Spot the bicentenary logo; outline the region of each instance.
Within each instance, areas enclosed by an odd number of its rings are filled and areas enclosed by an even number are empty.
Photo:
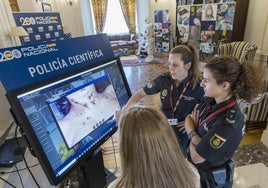
[[[57,16],[36,16],[34,17],[20,17],[19,19],[22,24],[22,26],[37,25],[54,24],[58,24],[59,22],[59,20]]]
[[[58,49],[56,47],[56,43],[50,43],[48,44],[43,44],[35,46],[22,47],[18,49],[8,50],[1,52],[0,53],[0,62],[2,62],[9,61],[14,59],[18,59],[22,57],[27,57],[34,56],[42,54],[50,53],[51,52],[58,51]]]
[[[36,22],[34,17],[20,17],[20,19],[19,19],[22,24],[22,26],[36,25],[35,24]]]
[[[13,59],[16,58],[21,58],[22,56],[22,55],[21,51],[17,49],[12,49],[14,50],[7,50],[2,53],[1,51],[0,54],[0,62],[8,61]]]

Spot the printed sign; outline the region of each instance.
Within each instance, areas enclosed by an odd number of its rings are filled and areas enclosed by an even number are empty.
[[[29,13],[25,13],[15,12],[17,13],[13,13],[13,15],[15,22],[17,26],[22,26],[26,31],[29,35],[30,36],[26,36],[20,37],[22,45],[30,44],[34,44],[42,42],[47,42],[54,41],[62,39],[64,39],[64,34],[60,16],[60,14],[56,12],[45,12]]]
[[[33,83],[47,79],[60,74],[66,73],[89,64],[99,63],[99,62],[108,60],[114,57],[114,54],[106,34],[98,34],[100,35],[95,35],[73,38],[46,43],[42,43],[33,45],[20,46],[9,48],[0,49],[0,80],[7,92]]]

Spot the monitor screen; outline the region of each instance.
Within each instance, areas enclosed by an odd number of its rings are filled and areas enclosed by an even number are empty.
[[[67,75],[61,76],[12,91],[7,93],[7,97],[10,103],[12,110],[17,122],[21,127],[28,141],[44,170],[51,184],[57,184],[72,171],[87,157],[91,154],[117,130],[117,126],[113,118],[114,113],[125,105],[131,95],[127,81],[119,59],[114,59],[110,61],[101,63],[96,66],[89,66],[78,71],[78,70]]]

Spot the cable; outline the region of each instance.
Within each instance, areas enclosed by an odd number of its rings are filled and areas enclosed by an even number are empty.
[[[11,186],[11,187],[16,188],[16,186],[14,186],[14,185],[10,183],[6,180],[0,176],[0,179]]]
[[[118,170],[118,166],[116,156],[115,152],[116,154],[114,143],[113,136],[111,136],[112,145],[114,153],[113,151],[113,153],[116,166],[115,167],[116,170],[108,177],[106,178],[108,179],[113,176],[115,176],[115,174],[116,174]]]
[[[18,171],[19,171],[19,172],[27,169],[29,168],[22,168],[20,169],[19,169],[15,171],[16,170],[12,171],[1,171],[0,174],[1,175],[5,174],[14,173]],[[36,163],[38,164],[35,164],[29,167],[30,168],[40,165],[40,163]]]
[[[17,140],[16,141],[16,145],[17,144],[19,148],[21,153],[26,166],[26,168],[18,169],[16,165],[13,166],[17,169],[13,171],[4,172],[6,171],[4,171],[0,172],[0,175],[6,174],[13,173],[17,172],[22,186],[24,188],[23,182],[21,176],[19,172],[23,170],[24,170],[28,169],[35,182],[38,187],[40,187],[36,181],[30,170],[30,168],[34,167],[35,166],[39,165],[39,163],[33,165],[29,167],[27,163],[24,155],[22,151],[22,147],[20,145],[18,141],[18,136],[17,134],[18,130],[18,126],[16,126],[15,131],[15,136],[14,134],[13,139]],[[16,188],[16,186],[15,186],[0,176],[0,179],[11,186],[12,187]],[[13,126],[14,122],[15,121],[13,121],[10,126]]]
[[[24,185],[20,174],[16,165],[17,164],[14,165],[15,167],[20,180],[22,187],[24,188]]]
[[[24,161],[25,164],[29,172],[32,177],[32,178],[37,186],[39,188],[41,188],[37,181],[33,175],[30,168],[29,167],[29,166],[24,155],[22,154]],[[21,148],[18,142],[18,138],[17,140],[18,136],[17,138],[18,129],[18,125],[17,124],[15,132],[15,136],[17,141],[18,146]]]
[[[116,153],[115,149],[113,137],[111,137],[113,149],[114,151],[113,155],[114,153],[114,157],[116,166],[116,171],[118,168],[118,167],[115,151]]]

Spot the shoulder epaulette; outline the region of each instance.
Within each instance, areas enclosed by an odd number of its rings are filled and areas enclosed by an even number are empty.
[[[236,113],[237,111],[234,109],[232,108],[227,111],[226,120],[227,124],[231,124],[235,123],[235,119]]]

